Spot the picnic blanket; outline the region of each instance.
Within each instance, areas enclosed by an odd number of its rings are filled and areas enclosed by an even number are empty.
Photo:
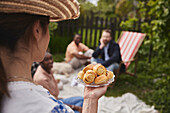
[[[142,100],[138,99],[138,97],[131,93],[125,93],[125,94],[119,97],[109,97],[103,96],[99,99],[98,108],[98,113],[159,113],[158,111],[154,109],[154,106],[150,106],[145,104]],[[84,87],[80,85],[76,84],[75,80],[74,82],[74,77],[78,75],[77,74],[83,67],[80,68],[74,71],[74,73],[70,74],[70,76],[65,78],[65,77],[63,78],[67,80],[67,84],[64,84],[63,86],[63,90],[61,90],[59,94],[59,98],[66,98],[76,96],[83,96]],[[63,75],[54,75],[57,77],[62,78]]]
[[[98,110],[99,112],[97,113],[158,113],[158,111],[154,109],[154,106],[150,106],[146,105],[143,101],[139,100],[134,94],[130,93],[125,93],[125,94],[119,97],[113,98],[115,97],[106,97],[104,96],[99,99],[99,105]]]

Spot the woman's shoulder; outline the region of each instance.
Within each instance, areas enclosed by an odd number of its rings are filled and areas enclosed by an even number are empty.
[[[25,82],[12,82],[7,86],[9,87],[10,97],[4,97],[3,100],[3,112],[6,113],[24,113],[28,112],[35,113],[49,113],[53,110],[59,110],[60,108],[60,103],[49,98],[50,97],[48,93],[47,94],[47,90],[40,86],[34,85],[33,83]]]

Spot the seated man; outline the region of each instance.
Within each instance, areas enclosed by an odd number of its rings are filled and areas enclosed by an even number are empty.
[[[73,41],[68,45],[66,51],[66,55],[65,53],[66,59],[65,57],[66,62],[71,64],[74,69],[78,68],[82,65],[87,63],[89,58],[89,62],[93,52],[93,50],[88,48],[87,46],[82,43],[81,44],[81,39],[82,39],[80,35],[78,34],[77,33],[74,37]],[[84,54],[82,53],[85,52]]]
[[[114,41],[112,39],[111,30],[109,29],[105,29],[104,31],[103,29],[102,35],[100,39],[100,43],[99,45],[92,55],[94,57],[91,60],[92,64],[94,62],[100,63],[108,69],[106,70],[114,71],[114,70],[119,68],[119,63],[122,61],[120,51],[119,45]],[[97,57],[101,56],[100,57],[100,58]],[[124,66],[121,67],[124,68]]]
[[[48,90],[50,94],[51,94],[56,98],[54,99],[58,99],[59,92],[58,85],[58,81],[55,80],[53,74],[51,70],[53,66],[53,62],[52,55],[50,53],[46,52],[44,59],[40,64],[37,69],[34,75],[33,80],[37,85],[41,85]],[[59,99],[69,106],[74,110],[76,110],[75,113],[77,113],[81,112],[83,103],[83,97],[70,97],[72,98],[63,99]]]

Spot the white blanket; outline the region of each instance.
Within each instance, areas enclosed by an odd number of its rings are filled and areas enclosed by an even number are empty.
[[[99,103],[98,111],[100,111],[97,113],[157,113],[159,112],[154,109],[154,106],[151,107],[147,105],[142,101],[137,98],[134,94],[130,93],[127,93],[125,94],[120,97],[115,97],[117,98],[111,97],[106,97],[104,96],[100,98]]]

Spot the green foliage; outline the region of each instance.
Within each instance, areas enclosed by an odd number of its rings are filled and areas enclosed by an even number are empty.
[[[91,3],[86,1],[87,0],[79,0],[80,3],[81,15],[86,16],[92,15],[91,14],[92,12],[93,16],[106,17],[106,16],[109,17],[113,17],[117,16],[115,14],[115,8],[116,2],[112,0],[99,0],[97,4],[97,6],[95,6],[95,5]]]
[[[147,103],[150,104],[154,105],[157,108],[155,109],[159,109],[161,113],[169,113],[170,111],[170,109],[168,109],[170,104],[170,95],[169,97],[170,91],[170,86],[168,85],[170,82],[170,76],[161,76],[156,79],[154,79],[155,83],[154,84],[154,89],[150,91],[150,92],[145,95],[146,99],[147,99]]]
[[[58,53],[56,54],[51,55],[53,56],[54,63],[55,62],[63,62],[65,57],[65,54],[63,53]]]
[[[121,21],[120,26],[121,28],[125,30],[129,30],[133,28],[134,23],[135,23],[139,20],[136,18],[129,18],[128,21]]]
[[[92,11],[95,11],[93,10],[97,7],[92,4],[93,3],[87,2],[80,2],[80,11],[81,13],[80,14],[84,16],[90,15]]]
[[[115,14],[115,10],[116,2],[115,2],[112,0],[99,0],[98,3],[98,4],[94,11],[95,12],[99,15],[97,16],[104,17],[115,17],[116,15]]]
[[[65,53],[67,45],[71,42],[72,38],[67,36],[61,36],[55,33],[57,33],[57,25],[59,24],[52,22],[49,24],[50,37],[51,37],[49,45],[50,52],[53,54],[60,53]],[[61,60],[60,58],[59,60]]]
[[[53,38],[50,39],[49,47],[50,51],[52,54],[61,53],[65,53],[67,46],[72,40],[72,37],[65,36],[61,36],[56,34]]]
[[[54,32],[57,28],[57,25],[59,24],[52,22],[50,22],[49,25],[50,37],[53,37],[54,36]]]
[[[129,12],[130,14],[131,10],[132,12],[135,6],[133,4],[133,0],[119,0],[119,1],[116,5],[116,9],[115,13],[120,17],[126,17],[128,14]]]
[[[170,30],[170,23],[169,25],[170,17],[170,1],[166,0],[149,0],[145,7],[144,3],[145,4],[144,2],[139,2],[139,8],[142,13],[141,12],[141,17],[144,19],[151,19],[151,22],[146,22],[142,24],[142,31],[146,33],[148,33],[147,34],[149,38],[151,40],[146,43],[151,44],[153,45],[153,50],[156,51],[161,55],[166,51],[170,50],[170,39],[167,37],[170,37],[170,34],[168,30]],[[147,6],[147,10],[146,8]]]
[[[169,62],[170,54],[170,24],[170,1],[166,0],[148,0],[147,2],[143,0],[138,0],[139,2],[139,9],[140,16],[142,20],[141,31],[142,32],[146,33],[149,40],[144,39],[144,42],[140,48],[139,53],[139,58],[140,60],[138,68],[138,73],[142,73],[146,75],[154,77],[150,80],[154,81],[157,80],[156,82],[151,82],[152,86],[151,85],[152,90],[149,91],[144,94],[144,98],[146,98],[146,102],[151,105],[154,105],[161,112],[165,113],[169,113],[170,111],[169,107],[170,103],[170,97],[167,96],[170,92],[170,86],[169,88],[170,80],[170,76],[169,78],[170,72],[169,68],[170,66],[170,60]],[[131,18],[126,21],[121,23],[121,27],[127,30],[132,29],[133,27],[133,23],[137,21],[136,18]],[[153,53],[150,53],[151,57],[151,63],[148,63],[149,50]],[[145,20],[151,20],[149,21],[143,21]]]

